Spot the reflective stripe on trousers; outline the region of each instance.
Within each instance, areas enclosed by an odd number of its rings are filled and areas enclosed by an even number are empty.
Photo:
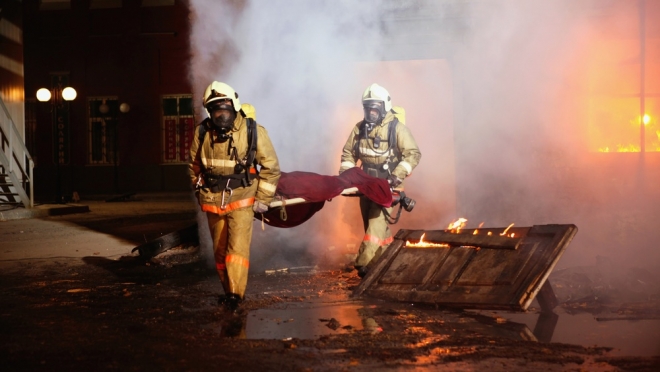
[[[386,217],[381,206],[364,197],[360,197],[360,206],[365,232],[364,240],[361,243],[355,265],[359,267],[365,266],[371,261],[378,258],[387,247],[393,240]],[[389,214],[393,208],[387,208]]]
[[[220,215],[228,213],[238,209],[243,208],[254,205],[255,197],[250,197],[252,198],[248,198],[228,203],[225,207],[225,209],[221,209],[219,206],[206,204],[201,204],[201,210],[203,211],[212,213]]]
[[[212,239],[217,270],[226,294],[233,293],[243,298],[246,290],[248,274],[254,212],[249,208],[244,208],[222,215],[206,212]]]

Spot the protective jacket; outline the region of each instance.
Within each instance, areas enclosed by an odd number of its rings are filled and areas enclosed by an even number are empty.
[[[383,169],[383,164],[387,164],[392,174],[403,180],[410,175],[421,159],[421,153],[408,127],[397,119],[394,112],[390,110],[380,124],[374,126],[369,132],[363,120],[356,124],[349,136],[343,148],[339,173],[357,165],[357,161],[360,160],[363,168],[368,175],[386,179],[389,173]],[[395,138],[390,141],[392,134]],[[390,142],[394,142],[391,149]],[[393,127],[389,127],[391,122]]]
[[[358,159],[366,173],[372,176],[380,178],[387,178],[390,172],[398,178],[402,180],[410,175],[421,159],[421,153],[411,133],[405,124],[399,121],[393,108],[386,115],[381,124],[369,128],[364,121],[359,122],[353,129],[343,149],[339,173],[356,166]],[[393,240],[386,215],[391,216],[392,208],[385,208],[362,196],[360,196],[360,207],[365,233],[359,248],[355,263],[356,268],[366,267],[373,259],[377,259]],[[396,188],[403,189],[403,182]],[[382,165],[388,165],[387,170]]]
[[[202,210],[208,212],[223,215],[238,209],[251,207],[256,199],[267,205],[272,201],[280,175],[280,171],[278,159],[266,129],[260,125],[256,124],[256,151],[253,164],[243,164],[248,157],[249,144],[247,119],[238,113],[228,139],[221,139],[218,133],[213,127],[208,119],[201,123],[196,129],[190,152],[189,174],[193,186],[201,184],[198,195],[199,202]],[[251,184],[246,183],[238,185],[233,180],[228,188],[224,176],[239,175],[236,179],[241,180],[240,175],[245,174],[245,167],[250,167],[248,171]],[[220,181],[216,187],[211,187],[208,183],[209,177]],[[259,166],[258,171],[255,165]]]

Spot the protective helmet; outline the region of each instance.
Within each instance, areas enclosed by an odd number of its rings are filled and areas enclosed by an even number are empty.
[[[239,100],[238,95],[233,88],[226,84],[218,81],[213,81],[206,89],[204,93],[203,102],[204,107],[208,110],[209,104],[215,101],[222,100],[231,99],[233,107],[236,112],[239,112],[241,109],[241,105]]]
[[[388,91],[380,85],[374,83],[369,86],[365,90],[362,97],[362,101],[363,105],[370,103],[374,101],[379,101],[383,103],[383,108],[382,114],[384,118],[385,113],[389,112],[392,108],[392,104],[390,96]]]

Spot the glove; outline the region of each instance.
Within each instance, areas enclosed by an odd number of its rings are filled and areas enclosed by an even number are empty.
[[[255,202],[253,205],[253,211],[256,213],[264,213],[268,211],[269,207],[268,205],[259,201],[255,201]]]
[[[390,174],[387,178],[388,182],[393,189],[401,184],[404,181],[393,174]]]

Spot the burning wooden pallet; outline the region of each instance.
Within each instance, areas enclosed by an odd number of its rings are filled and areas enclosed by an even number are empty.
[[[393,242],[377,261],[371,264],[368,272],[354,292],[354,296],[365,295],[398,301],[428,303],[465,308],[525,311],[536,297],[544,311],[550,311],[558,304],[547,278],[577,231],[576,225],[536,225],[511,229],[497,228],[471,229],[461,230],[457,233],[447,231],[399,230]]]

